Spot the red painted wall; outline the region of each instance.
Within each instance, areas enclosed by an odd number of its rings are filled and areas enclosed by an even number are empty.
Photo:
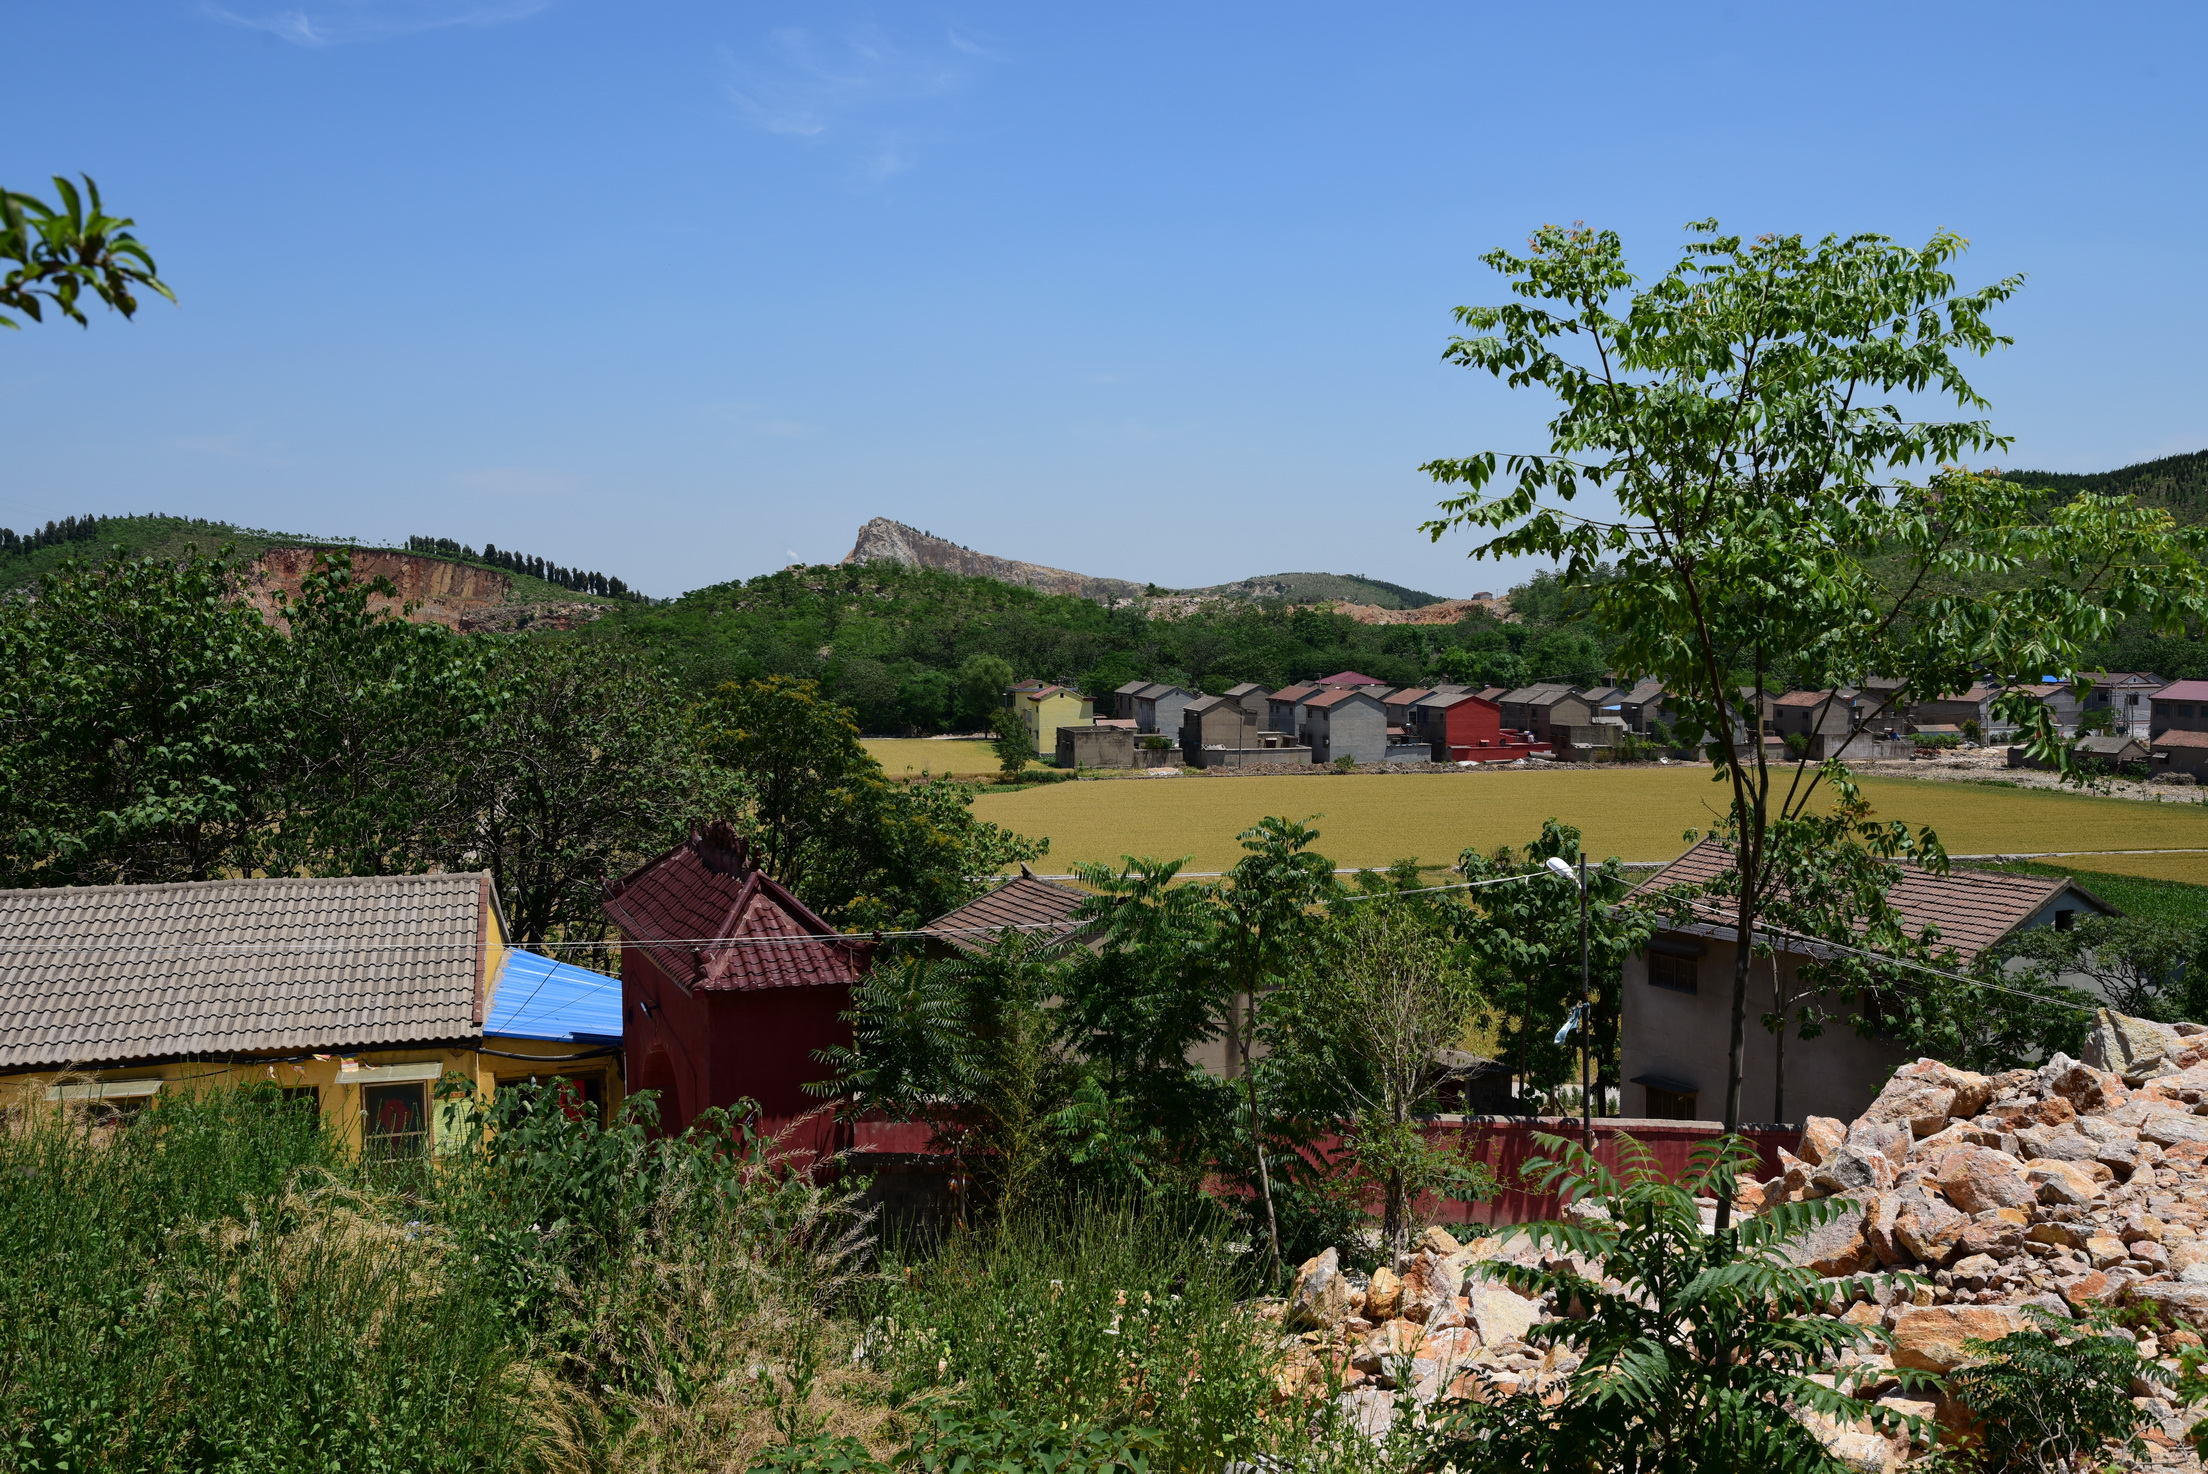
[[[849,989],[839,986],[747,990],[686,990],[665,977],[640,947],[622,949],[625,1048],[629,1090],[661,1089],[661,1129],[672,1132],[686,1129],[701,1111],[749,1098],[760,1106],[760,1129],[773,1134],[812,1114],[789,1145],[814,1152],[834,1149],[833,1129],[821,1100],[806,1093],[803,1085],[826,1078],[831,1071],[815,1057],[815,1051],[851,1042],[851,1029],[840,1015],[849,1008]]]

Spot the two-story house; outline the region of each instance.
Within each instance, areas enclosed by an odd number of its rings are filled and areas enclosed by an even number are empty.
[[[2151,760],[2156,771],[2190,774],[2197,780],[2208,781],[2208,680],[2183,680],[2165,687],[2151,696]]]
[[[2103,712],[2109,713],[2109,730],[2116,734],[2130,735],[2147,732],[2151,715],[2151,698],[2170,683],[2149,672],[2106,672],[2093,676],[2082,706],[2081,720],[2088,720]]]
[[[1046,683],[1023,683],[1007,692],[1007,703],[1018,713],[1034,741],[1037,755],[1054,756],[1057,750],[1059,727],[1089,724],[1094,718],[1094,704],[1079,692],[1063,686]]]
[[[1200,693],[1175,685],[1163,683],[1150,683],[1133,693],[1133,717],[1141,733],[1177,736],[1182,714],[1188,704],[1199,698]]]
[[[1316,683],[1293,683],[1270,694],[1267,700],[1270,729],[1292,740],[1301,740],[1305,720],[1304,705],[1313,697],[1322,694],[1325,689]]]

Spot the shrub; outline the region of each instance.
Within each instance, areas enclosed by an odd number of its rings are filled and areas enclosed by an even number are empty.
[[[1916,748],[1930,750],[1946,750],[1960,747],[1963,741],[1962,737],[1954,733],[1920,733],[1911,734],[1910,740]]]
[[[1624,1474],[1696,1474],[1707,1470],[1838,1471],[1841,1466],[1790,1412],[1804,1408],[1840,1422],[1916,1430],[1915,1423],[1849,1394],[1859,1376],[1837,1366],[1840,1353],[1870,1339],[1866,1331],[1828,1315],[1865,1281],[1827,1281],[1788,1260],[1786,1245],[1844,1211],[1833,1200],[1784,1204],[1716,1233],[1704,1232],[1697,1197],[1730,1194],[1738,1173],[1758,1160],[1740,1138],[1698,1152],[1681,1181],[1668,1181],[1649,1151],[1626,1137],[1619,1144],[1629,1170],[1621,1183],[1574,1142],[1544,1135],[1540,1141],[1560,1158],[1530,1161],[1525,1175],[1571,1208],[1583,1203],[1599,1209],[1573,1222],[1536,1223],[1511,1230],[1557,1250],[1558,1269],[1490,1262],[1485,1271],[1521,1293],[1587,1307],[1584,1317],[1547,1323],[1537,1332],[1584,1355],[1567,1394],[1552,1406],[1530,1397],[1494,1395],[1457,1406],[1444,1424],[1436,1460],[1464,1470],[1532,1474],[1599,1469]],[[1563,1254],[1598,1268],[1620,1288],[1580,1273]],[[1930,1379],[1907,1371],[1889,1374],[1908,1386]]]
[[[2034,1305],[2025,1310],[2038,1323],[1990,1342],[1972,1341],[1968,1348],[1987,1359],[1948,1378],[1948,1394],[1979,1416],[1980,1427],[1969,1449],[1984,1469],[2002,1474],[2049,1474],[2100,1465],[2106,1445],[2114,1442],[2135,1455],[2145,1448],[2138,1434],[2148,1419],[2131,1399],[2134,1381],[2166,1381],[2156,1364],[2140,1356],[2134,1342],[2099,1318],[2082,1326]]]

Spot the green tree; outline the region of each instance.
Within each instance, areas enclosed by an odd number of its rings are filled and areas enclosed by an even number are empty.
[[[592,939],[603,935],[602,886],[682,838],[687,824],[730,812],[738,797],[726,771],[708,762],[684,701],[659,672],[625,648],[602,644],[507,639],[490,648],[486,676],[493,715],[456,747],[455,798],[435,833],[435,859],[449,868],[487,868],[494,877],[515,942],[526,945],[553,939]]]
[[[1001,775],[1008,781],[1016,780],[1023,775],[1036,756],[1035,740],[1018,711],[1006,708],[995,713],[990,724],[992,733],[991,747],[999,763]]]
[[[946,780],[892,784],[862,744],[850,712],[822,695],[816,683],[775,676],[762,681],[725,684],[701,712],[707,754],[744,793],[745,828],[762,867],[830,920],[855,929],[914,926],[972,898],[987,875],[1041,854],[1045,846],[972,816],[972,790]]]
[[[1559,1474],[1596,1469],[1623,1474],[1700,1474],[1714,1470],[1769,1470],[1776,1474],[1840,1474],[1844,1467],[1793,1414],[1803,1408],[1839,1422],[1922,1432],[1924,1426],[1854,1394],[1868,1382],[1891,1376],[1908,1389],[1933,1381],[1922,1372],[1846,1368],[1841,1354],[1871,1342],[1871,1333],[1834,1315],[1869,1278],[1828,1280],[1790,1261],[1788,1246],[1845,1209],[1843,1200],[1788,1203],[1711,1234],[1704,1226],[1697,1197],[1729,1198],[1739,1173],[1756,1166],[1755,1152],[1737,1139],[1699,1151],[1685,1176],[1673,1183],[1646,1148],[1622,1138],[1626,1173],[1621,1182],[1573,1141],[1542,1137],[1554,1157],[1527,1163],[1527,1177],[1568,1206],[1589,1203],[1603,1212],[1503,1230],[1553,1250],[1539,1267],[1489,1260],[1482,1271],[1523,1294],[1586,1307],[1584,1314],[1545,1323],[1536,1333],[1584,1357],[1561,1401],[1506,1396],[1460,1404],[1438,1442],[1433,1463],[1485,1474]]]
[[[0,188],[0,263],[8,268],[0,280],[0,325],[14,330],[21,325],[6,314],[14,312],[42,322],[47,304],[67,319],[86,327],[83,300],[87,293],[127,319],[138,309],[137,291],[146,289],[174,302],[174,294],[156,275],[155,262],[130,231],[131,219],[105,216],[97,185],[85,175],[82,192],[63,176],[53,178],[59,205],[51,205],[34,196]]]
[[[2078,672],[2087,644],[2128,616],[2173,629],[2203,608],[2202,533],[2125,498],[2080,494],[2063,499],[1953,468],[1916,483],[1901,475],[1914,465],[1948,466],[2007,444],[1984,419],[1920,420],[1897,396],[1947,399],[1969,413],[1984,409],[1960,362],[2004,342],[1986,321],[2019,281],[1961,292],[1949,268],[1965,242],[1945,232],[1918,249],[1877,237],[1727,236],[1702,221],[1678,262],[1655,281],[1638,285],[1614,232],[1544,226],[1526,254],[1490,253],[1518,301],[1460,309],[1450,360],[1557,396],[1548,452],[1435,461],[1425,469],[1461,489],[1426,528],[1436,539],[1460,527],[1486,533],[1473,555],[1559,559],[1567,579],[1590,580],[1611,565],[1590,606],[1601,627],[1617,633],[1616,665],[1663,681],[1677,732],[1711,757],[1740,871],[1725,1124],[1737,1128],[1752,935],[1773,888],[1772,823],[1808,811],[1829,768],[1769,760],[1761,704],[1742,695],[1783,681],[1821,690],[1889,676],[1922,693]],[[2014,710],[2035,750],[2065,756],[2044,712]],[[1597,493],[1618,510],[1573,508],[1583,493]],[[1937,839],[1921,835],[1918,849],[1937,866]],[[1499,469],[1512,484],[1489,492]]]
[[[252,870],[281,816],[280,792],[293,757],[293,733],[284,696],[284,642],[244,597],[240,565],[226,553],[206,557],[195,550],[178,562],[116,557],[101,565],[67,561],[41,585],[37,599],[0,602],[0,788],[1,871],[11,886],[108,884],[201,879]]]
[[[958,668],[953,684],[955,714],[967,730],[993,730],[994,713],[1004,707],[1006,691],[1016,679],[1013,667],[995,654],[977,653],[967,657]]]

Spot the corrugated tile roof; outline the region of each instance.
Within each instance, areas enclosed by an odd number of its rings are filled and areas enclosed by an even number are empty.
[[[457,873],[385,877],[275,878],[0,891],[0,1067],[30,1068],[259,1052],[389,1047],[474,1037],[487,875]]]
[[[1324,687],[1357,687],[1387,684],[1371,676],[1349,671],[1344,671],[1328,677],[1318,679],[1314,684]]]
[[[1307,710],[1329,711],[1357,699],[1378,703],[1380,699],[1353,688],[1337,688],[1303,702]]]
[[[513,951],[506,955],[484,1026],[485,1036],[579,1043],[618,1041],[623,1034],[621,980],[536,953]]]
[[[2156,692],[2150,699],[2156,701],[2208,701],[2208,680],[2190,679],[2178,681]]]
[[[2153,747],[2208,748],[2208,732],[2171,730],[2152,738]]]
[[[983,928],[1014,927],[1033,929],[1031,934],[1044,938],[1070,936],[1080,928],[1070,923],[1073,911],[1090,898],[1088,892],[1023,873],[929,923],[923,929],[963,952],[984,951],[996,938]]]
[[[1315,683],[1297,683],[1272,693],[1270,700],[1291,703],[1300,702],[1323,689]]]
[[[1944,878],[1913,864],[1901,863],[1899,876],[1888,897],[1908,931],[1915,934],[1928,925],[1938,928],[1938,947],[1954,949],[1966,963],[2010,934],[2059,894],[2068,889],[2097,910],[2114,910],[2068,879],[1952,868]],[[1681,883],[1710,881],[1731,868],[1731,857],[1713,841],[1705,839],[1635,888],[1636,896]],[[1712,923],[1729,926],[1730,916],[1713,907]]]
[[[629,941],[639,944],[663,974],[693,991],[730,991],[853,983],[864,973],[873,948],[861,938],[836,936],[832,927],[749,861],[748,844],[718,822],[609,887],[603,908]]]

